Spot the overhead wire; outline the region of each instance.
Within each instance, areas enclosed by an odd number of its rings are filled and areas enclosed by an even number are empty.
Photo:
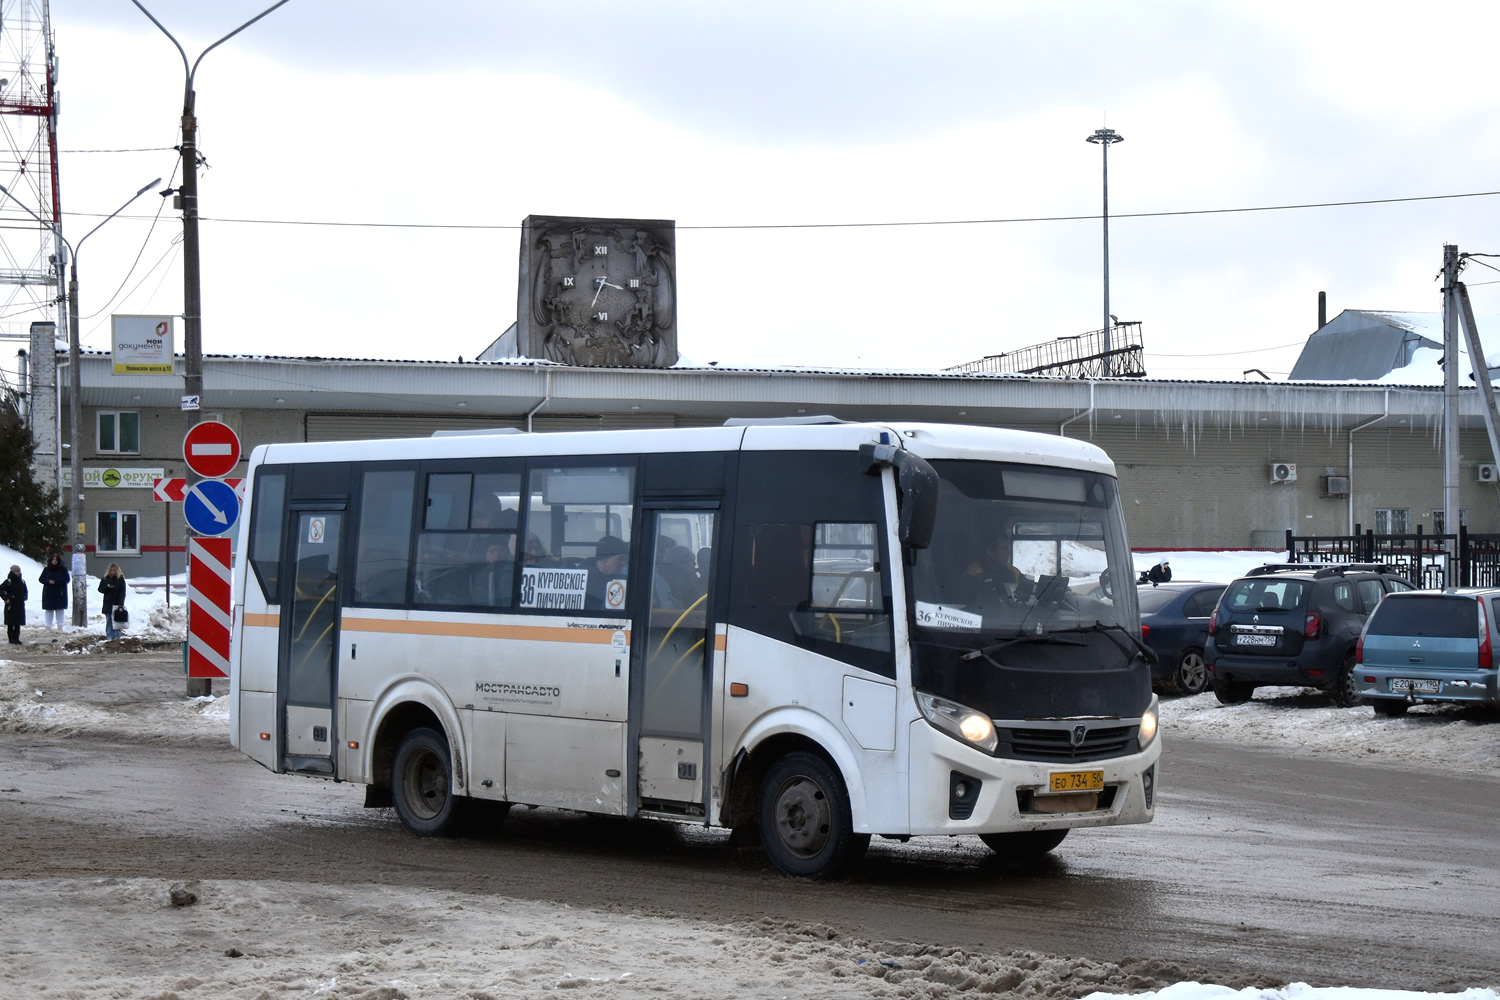
[[[1153,351],[1149,352],[1152,357],[1173,358],[1222,357],[1245,354],[1260,353],[1303,346],[1306,341],[1301,341],[1284,345],[1239,351],[1206,353],[1182,354],[1163,354]]]
[[[857,222],[729,224],[676,225],[678,231],[703,231],[930,227],[1073,221],[1095,221],[1104,217],[1098,214],[1025,217]],[[1434,195],[1223,208],[1175,210],[1110,214],[1110,219],[1155,218],[1282,211],[1449,200],[1500,196],[1498,190]],[[257,219],[230,217],[200,216],[199,221],[240,224],[364,228],[469,230],[519,230],[522,226],[515,224],[412,223],[279,219]],[[63,213],[87,217],[97,217],[102,213]],[[146,219],[145,215],[125,218]]]
[[[109,310],[114,304],[121,291],[134,273],[159,221],[166,204],[166,196],[160,198],[156,214],[131,266],[115,291],[101,308],[94,313],[87,316],[80,317],[81,320],[91,320]],[[180,163],[175,165],[168,183],[169,189],[176,176]]]
[[[171,255],[174,259],[180,249],[181,239],[180,235],[171,241],[167,249],[141,278],[125,297],[127,301],[151,276],[166,260]],[[88,332],[81,336],[80,340],[87,340],[103,326],[105,322],[101,321],[90,328]],[[157,289],[165,278],[167,271],[163,271],[162,279],[158,281]],[[94,316],[100,315],[97,312]]]
[[[176,150],[176,147],[146,147],[142,148],[100,149],[58,150],[59,154],[78,154],[111,153],[155,152]]]

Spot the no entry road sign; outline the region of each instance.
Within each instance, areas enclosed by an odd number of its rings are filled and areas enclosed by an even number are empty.
[[[203,480],[187,488],[183,504],[183,513],[190,527],[196,532],[203,535],[220,535],[229,530],[238,518],[240,506],[233,487],[222,481],[214,480]]]
[[[195,425],[185,434],[183,450],[184,458],[189,468],[199,476],[214,479],[222,477],[234,469],[240,457],[240,441],[231,427],[219,421],[205,421]]]

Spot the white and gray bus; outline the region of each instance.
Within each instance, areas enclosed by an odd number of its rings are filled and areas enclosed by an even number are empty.
[[[1113,464],[1099,448],[1075,440],[1016,431],[924,423],[751,423],[699,429],[437,436],[429,439],[271,445],[255,448],[233,585],[232,742],[270,770],[365,784],[367,805],[390,806],[416,835],[451,834],[466,811],[501,817],[509,803],[714,825],[755,833],[773,864],[786,874],[826,878],[859,859],[872,836],[977,835],[995,851],[1016,856],[1052,850],[1072,828],[1147,822],[1153,817],[1158,723]]]

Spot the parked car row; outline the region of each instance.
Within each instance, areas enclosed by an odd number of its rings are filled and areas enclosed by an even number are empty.
[[[1228,584],[1178,581],[1139,590],[1143,641],[1159,655],[1152,682],[1164,691],[1195,695],[1211,687],[1220,702],[1231,705],[1249,700],[1257,686],[1277,685],[1313,687],[1325,691],[1342,707],[1369,702],[1377,714],[1396,717],[1421,702],[1477,703],[1500,706],[1500,674],[1494,653],[1500,646],[1500,588],[1417,590],[1391,567],[1379,564],[1306,565],[1286,564],[1258,567]]]

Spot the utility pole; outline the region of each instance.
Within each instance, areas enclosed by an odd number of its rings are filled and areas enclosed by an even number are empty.
[[[1443,266],[1444,402],[1444,483],[1443,488],[1444,534],[1457,533],[1460,519],[1459,486],[1459,383],[1460,377],[1458,319],[1456,305],[1456,285],[1460,267],[1457,245],[1445,244]]]
[[[181,402],[185,436],[199,421],[203,398],[200,262],[198,231],[198,207],[195,99],[194,78],[198,67],[209,52],[290,1],[280,0],[210,45],[190,64],[182,45],[139,0],[131,0],[177,48],[186,71],[181,126],[182,183],[178,190],[182,205],[184,240],[184,382]],[[205,678],[187,678],[187,696],[211,695],[212,680]],[[186,472],[190,487],[198,478],[190,468]],[[190,618],[193,612],[190,601],[187,607]],[[167,543],[169,553],[171,540],[169,536]]]
[[[1107,128],[1102,128],[1085,138],[1087,142],[1100,145],[1103,159],[1103,340],[1104,355],[1101,367],[1102,374],[1107,377],[1111,375],[1112,359],[1109,271],[1109,235],[1107,153],[1110,145],[1124,141],[1124,137]]]

